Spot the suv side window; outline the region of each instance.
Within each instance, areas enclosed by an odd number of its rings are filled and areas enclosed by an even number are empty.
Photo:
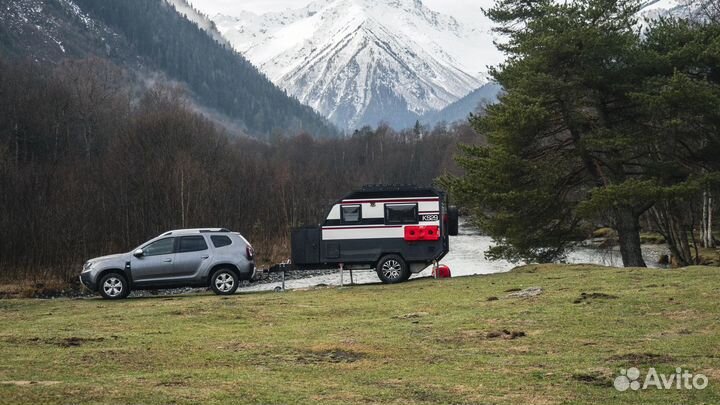
[[[186,236],[180,237],[179,242],[178,253],[193,252],[207,250],[208,248],[207,244],[203,236],[197,235],[199,236]]]
[[[212,237],[211,235],[211,240],[215,248],[218,248],[226,246],[233,244],[232,243],[231,239],[227,236],[223,235],[213,235]]]
[[[150,244],[143,247],[143,256],[154,256],[159,255],[172,254],[174,250],[174,238],[171,237],[158,240]]]

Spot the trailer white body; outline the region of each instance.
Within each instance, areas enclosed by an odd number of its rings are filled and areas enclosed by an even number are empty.
[[[307,227],[294,230],[292,237],[292,263],[298,268],[314,268],[334,266],[341,264],[349,268],[376,268],[381,279],[386,282],[397,282],[406,280],[411,273],[418,272],[443,258],[449,252],[449,235],[457,232],[457,212],[448,208],[445,194],[435,189],[403,186],[367,186],[361,190],[349,194],[332,206],[320,227]]]

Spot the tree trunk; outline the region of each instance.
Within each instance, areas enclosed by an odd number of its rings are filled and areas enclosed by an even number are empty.
[[[665,237],[667,245],[678,266],[683,267],[693,263],[693,258],[690,243],[688,239],[688,234],[692,232],[692,227],[689,227],[682,218],[677,215],[679,208],[668,202],[659,202],[652,209],[653,216],[660,233]]]
[[[713,207],[712,194],[708,191],[703,191],[703,213],[701,227],[701,240],[703,247],[708,248],[714,248],[714,240],[712,232],[712,213]]]
[[[640,232],[639,217],[632,208],[620,207],[615,209],[615,228],[618,234],[620,250],[624,267],[646,267],[642,254],[639,232]]]
[[[708,192],[708,217],[707,221],[708,243],[707,248],[715,248],[715,242],[712,225],[713,223],[713,198],[712,193]]]

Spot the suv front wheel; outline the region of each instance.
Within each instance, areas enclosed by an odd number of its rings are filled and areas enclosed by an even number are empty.
[[[100,278],[98,289],[102,297],[106,299],[122,299],[127,297],[130,292],[130,287],[125,277],[118,273],[109,273]]]
[[[216,271],[210,279],[210,287],[217,295],[230,295],[234,294],[238,287],[239,281],[237,274],[233,271],[229,269],[224,268]]]

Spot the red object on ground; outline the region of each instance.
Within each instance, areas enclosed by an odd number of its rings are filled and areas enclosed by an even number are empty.
[[[434,271],[434,276],[437,278],[451,278],[451,271],[449,267],[445,265],[439,265]]]

